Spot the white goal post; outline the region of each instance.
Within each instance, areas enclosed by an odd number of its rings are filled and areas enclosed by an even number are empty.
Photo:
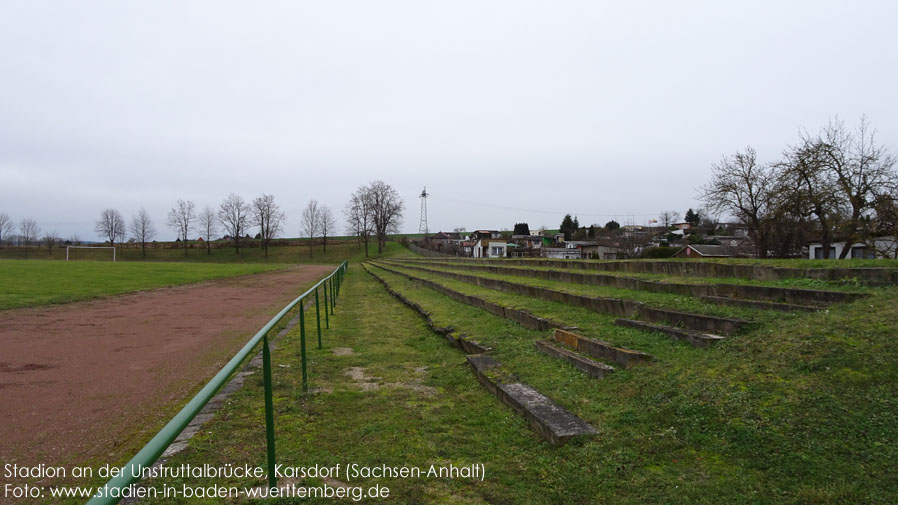
[[[66,246],[66,261],[69,261],[70,259],[69,253],[70,249],[113,249],[113,262],[117,261],[116,260],[116,248],[111,246]]]

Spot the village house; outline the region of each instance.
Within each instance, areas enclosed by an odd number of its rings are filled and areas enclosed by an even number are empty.
[[[468,239],[473,242],[472,249],[472,256],[476,258],[486,258],[505,257],[507,252],[507,243],[505,239],[501,237],[501,232],[494,230],[478,230],[471,233]]]
[[[447,248],[453,244],[458,244],[461,240],[460,234],[456,232],[443,232],[441,231],[427,238],[436,250],[440,250]]]
[[[867,243],[855,243],[851,245],[851,249],[845,258],[853,259],[871,259],[894,258],[898,257],[898,238],[894,237],[886,236],[875,239],[872,248]],[[838,259],[847,245],[845,241],[831,242],[828,255],[824,255],[823,246],[819,241],[808,245],[808,259]]]

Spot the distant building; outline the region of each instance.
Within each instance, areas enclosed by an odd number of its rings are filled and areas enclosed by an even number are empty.
[[[714,245],[706,245],[692,244],[684,247],[674,254],[674,257],[681,258],[712,258],[717,257],[721,258],[730,257],[754,257],[753,249],[749,247]]]
[[[452,249],[452,246],[457,245],[461,242],[460,234],[456,232],[443,232],[441,231],[427,238],[430,243],[430,248],[439,251],[448,249]]]
[[[511,237],[511,241],[521,247],[532,248],[540,248],[543,244],[543,237],[540,235],[532,235],[514,235]]]
[[[554,259],[580,259],[581,257],[580,249],[564,247],[541,247],[540,252],[542,257]]]
[[[867,243],[855,243],[851,245],[851,249],[846,258],[857,259],[873,259],[894,258],[898,257],[898,238],[888,236],[875,239],[873,249]],[[808,259],[835,259],[839,258],[842,252],[846,247],[845,241],[831,243],[828,256],[824,254],[822,243],[812,243],[808,245]]]
[[[474,242],[472,249],[473,249],[473,257],[478,258],[488,258],[505,257],[507,252],[507,244],[504,238],[480,238]]]

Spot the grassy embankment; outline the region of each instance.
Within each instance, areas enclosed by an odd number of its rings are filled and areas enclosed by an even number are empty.
[[[463,358],[361,269],[352,267],[323,350],[311,349],[310,378],[318,393],[303,396],[299,384],[295,329],[274,356],[277,374],[275,396],[280,462],[292,465],[348,463],[426,466],[433,462],[485,463],[486,481],[371,479],[391,488],[392,503],[810,503],[894,503],[898,490],[892,462],[898,459],[898,350],[893,344],[898,316],[897,288],[870,289],[871,297],[851,304],[834,305],[826,312],[753,317],[762,323],[709,349],[696,349],[658,334],[613,326],[613,318],[577,308],[487,290],[449,280],[452,287],[580,326],[582,333],[656,355],[654,364],[616,372],[602,381],[590,380],[573,368],[536,352],[532,341],[548,336],[454,301],[403,277],[378,270],[395,288],[431,312],[437,325],[449,326],[495,348],[495,357],[522,379],[601,430],[600,436],[555,448],[542,441],[523,420],[480,387]],[[264,464],[261,381],[251,381],[173,463]],[[336,355],[335,347],[352,348],[352,355]]]

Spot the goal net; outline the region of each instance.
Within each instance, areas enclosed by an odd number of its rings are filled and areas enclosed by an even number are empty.
[[[66,260],[86,260],[107,261],[111,259],[114,263],[116,260],[116,248],[109,246],[66,246]]]

